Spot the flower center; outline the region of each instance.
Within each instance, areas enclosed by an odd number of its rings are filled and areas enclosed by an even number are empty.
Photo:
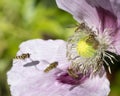
[[[96,49],[99,43],[98,42],[95,38],[90,35],[88,36],[87,36],[84,38],[78,41],[76,48],[77,49],[77,53],[81,56],[86,58],[93,57],[95,55],[96,51]]]
[[[100,71],[102,68],[104,62],[108,67],[109,72],[111,73],[110,67],[108,63],[105,59],[106,56],[110,61],[110,62],[114,63],[113,60],[114,58],[115,60],[115,57],[107,52],[107,51],[110,47],[110,45],[112,49],[111,42],[111,40],[108,33],[110,32],[108,31],[106,31],[101,34],[99,34],[96,32],[92,31],[89,27],[84,24],[84,26],[80,27],[81,28],[77,31],[75,33],[71,38],[69,38],[67,45],[67,57],[70,62],[71,62],[71,66],[70,64],[69,69],[72,69],[77,75],[77,73],[81,73],[85,74],[87,73],[91,73],[91,72],[95,74],[100,72]]]

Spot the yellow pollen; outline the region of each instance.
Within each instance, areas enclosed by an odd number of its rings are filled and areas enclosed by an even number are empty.
[[[96,51],[93,47],[92,45],[86,43],[86,39],[83,39],[79,41],[76,48],[77,49],[77,53],[81,56],[87,58],[91,57],[95,55]]]

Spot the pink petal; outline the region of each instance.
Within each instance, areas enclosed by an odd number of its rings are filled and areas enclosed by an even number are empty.
[[[85,80],[84,83],[79,84],[71,90],[69,89],[74,86],[73,85],[61,83],[57,79],[60,75],[66,71],[67,70],[65,70],[69,63],[66,58],[65,56],[66,50],[66,44],[64,41],[60,40],[54,40],[56,41],[50,40],[46,41],[37,39],[38,40],[30,40],[25,42],[20,45],[20,50],[17,55],[19,55],[26,52],[31,54],[29,59],[23,60],[14,60],[13,62],[13,66],[9,72],[7,73],[8,79],[8,83],[9,83],[12,96],[106,96],[108,95],[110,90],[109,86],[109,82],[107,79],[105,74],[101,77],[97,76],[91,79],[90,78]],[[47,64],[55,61],[59,62],[59,66],[51,71],[47,73],[44,73],[43,71],[45,67],[49,65]],[[30,58],[34,61],[38,60],[41,62],[35,67],[36,66],[32,66],[24,67],[23,65],[29,62],[31,62]]]

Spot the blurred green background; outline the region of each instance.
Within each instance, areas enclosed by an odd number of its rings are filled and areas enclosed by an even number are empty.
[[[19,46],[21,42],[31,39],[41,38],[44,39],[60,39],[67,40],[67,38],[73,34],[74,30],[74,28],[66,28],[71,24],[76,24],[76,22],[72,17],[71,15],[57,8],[55,1],[56,0],[0,0],[0,96],[10,96],[9,85],[8,87],[6,73],[11,67],[12,65],[12,58],[15,56]],[[116,66],[113,68],[113,73],[110,77],[110,74],[109,77],[111,81],[111,91],[110,96],[120,96],[120,71],[118,66]]]

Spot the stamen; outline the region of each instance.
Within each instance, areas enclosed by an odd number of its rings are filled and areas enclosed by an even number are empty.
[[[111,70],[109,65],[107,61],[103,58],[103,60],[107,66],[108,68],[109,73],[111,74]]]
[[[105,57],[109,58],[112,64],[114,64],[113,60],[112,60],[111,56],[109,56],[106,52],[105,54],[104,52],[103,57]]]
[[[116,57],[108,53],[107,54],[117,61],[119,61],[115,58]]]
[[[106,58],[110,59],[111,63],[114,64],[114,63],[113,59],[117,61],[119,61],[115,58],[116,57],[107,52],[104,52],[103,57],[108,57]]]

